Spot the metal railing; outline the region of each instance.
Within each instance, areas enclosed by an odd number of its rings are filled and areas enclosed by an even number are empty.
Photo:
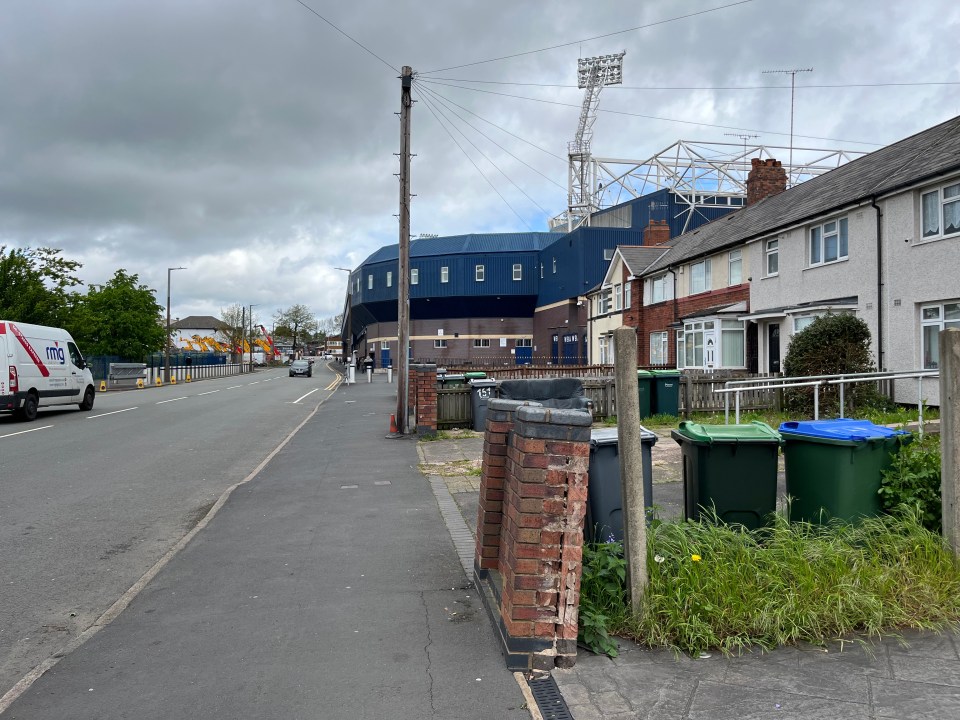
[[[844,389],[847,384],[904,379],[918,379],[918,391],[919,433],[923,434],[923,409],[922,378],[927,377],[939,377],[939,370],[913,370],[911,371],[892,371],[792,377],[788,378],[780,377],[766,379],[760,378],[726,381],[724,389],[715,391],[724,395],[725,422],[729,425],[729,397],[732,393],[735,398],[735,423],[739,424],[740,414],[740,394],[745,391],[763,389],[782,389],[814,386],[814,420],[819,420],[819,387],[825,385],[838,385],[840,396],[840,418],[844,418]]]

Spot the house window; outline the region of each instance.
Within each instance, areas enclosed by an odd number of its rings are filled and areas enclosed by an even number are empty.
[[[387,271],[386,276],[386,286],[388,287],[392,287],[392,271]]]
[[[728,285],[737,285],[742,283],[742,251],[739,249],[729,251],[728,262]]]
[[[939,334],[943,329],[952,328],[960,328],[960,302],[955,302],[921,307],[922,358],[924,369],[939,369]]]
[[[841,218],[810,229],[809,252],[809,262],[810,266],[820,265],[847,258],[848,252],[847,218]]]
[[[766,243],[765,255],[766,253],[766,276],[776,276],[778,273],[778,250],[779,240],[769,240]]]
[[[793,332],[797,333],[803,330],[814,322],[818,315],[807,315],[803,316],[798,316],[793,318]]]
[[[374,281],[373,275],[371,274],[369,275],[368,276],[368,289],[373,289]]]
[[[434,349],[440,349],[447,348],[447,339],[443,338],[434,339]]]
[[[519,338],[515,340],[515,347],[532,347],[532,338]]]
[[[613,257],[614,251],[612,248],[608,248],[603,250],[603,256],[604,260],[611,260]]]
[[[614,294],[614,309],[617,311],[621,311],[623,307],[622,296],[622,285],[617,283],[614,287],[613,296]]]
[[[360,286],[361,280],[359,276],[359,274],[355,280],[355,292],[358,293],[360,292]]]
[[[478,282],[483,282],[485,274],[485,265],[475,265],[475,280]]]
[[[711,260],[707,259],[690,266],[690,293],[693,294],[704,292],[711,289],[710,274],[711,276]]]
[[[650,333],[650,365],[666,365],[668,362],[668,331]]]
[[[677,351],[676,356],[678,369],[682,369],[686,367],[685,360],[685,335],[683,330],[678,330],[676,333],[676,345]]]
[[[512,269],[514,274],[512,276],[514,281],[522,281],[522,264],[514,264]]]
[[[745,367],[745,343],[744,322],[737,320],[721,320],[721,367],[726,368],[740,368]]]
[[[602,365],[614,364],[614,352],[613,339],[612,335],[601,335],[598,340],[599,354],[598,362]]]
[[[599,306],[599,314],[604,314],[610,312],[612,305],[612,300],[611,289],[609,288],[601,290],[598,300]]]
[[[475,338],[473,342],[473,348],[490,348],[490,338]]]
[[[419,270],[416,268],[411,268],[410,273],[410,285],[417,285],[419,282]]]
[[[385,351],[383,350],[389,351],[389,341],[381,341],[380,347],[381,351]]]
[[[557,270],[557,261],[555,257],[553,257],[552,260],[552,270],[553,274],[556,274]]]
[[[946,237],[960,233],[960,182],[922,194],[921,199],[921,235],[923,239],[941,236]]]
[[[446,266],[442,266],[440,269],[440,283],[448,283],[449,279],[449,268]]]
[[[631,306],[632,294],[631,284],[627,283],[624,287],[624,293],[623,308],[628,310]]]
[[[689,367],[702,368],[704,363],[704,323],[701,322],[685,324],[684,333],[684,341],[685,351],[684,366]]]
[[[656,303],[661,302],[667,299],[666,290],[666,274],[652,280],[652,303]]]

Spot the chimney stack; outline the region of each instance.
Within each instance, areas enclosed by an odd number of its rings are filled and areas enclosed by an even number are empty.
[[[658,245],[666,242],[670,240],[670,229],[666,220],[659,220],[650,219],[648,226],[644,229],[642,245],[647,246]]]
[[[782,167],[782,163],[772,158],[764,160],[754,158],[750,160],[752,168],[747,178],[747,205],[753,204],[767,197],[783,192],[787,187],[787,179],[786,172]]]

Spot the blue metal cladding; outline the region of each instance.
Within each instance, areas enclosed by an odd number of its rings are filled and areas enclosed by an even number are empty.
[[[705,207],[694,208],[691,215],[688,203],[678,201],[676,193],[666,188],[598,212],[595,217],[602,218],[605,214],[614,212],[625,206],[631,206],[631,220],[630,229],[642,230],[648,226],[651,219],[668,222],[671,239],[733,211],[740,209],[743,205],[729,205],[726,197],[716,198],[717,205],[709,204]],[[697,193],[703,197],[703,203],[711,203],[715,198],[705,191]]]

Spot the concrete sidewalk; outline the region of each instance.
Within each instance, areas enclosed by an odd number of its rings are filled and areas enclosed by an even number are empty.
[[[520,684],[504,666],[492,628],[467,577],[430,483],[420,474],[416,438],[386,439],[397,387],[383,382],[339,388],[251,481],[237,487],[204,529],[151,580],[116,618],[42,676],[8,708],[3,718],[93,719],[248,718],[530,718]]]
[[[849,718],[947,719],[960,717],[960,634],[952,631],[943,633],[906,631],[900,639],[892,637],[863,646],[857,642],[834,642],[826,647],[804,646],[779,648],[771,652],[758,651],[727,659],[717,652],[702,658],[692,658],[665,650],[651,650],[621,639],[619,657],[612,660],[581,648],[574,669],[552,672],[574,720],[682,720],[716,720],[720,718],[807,720]],[[473,530],[476,523],[479,479],[463,475],[463,469],[479,465],[483,437],[464,437],[420,443],[423,469],[444,482]],[[664,518],[683,517],[683,500],[679,446],[662,431],[651,451],[654,477],[653,498]],[[779,495],[785,494],[781,472]]]

